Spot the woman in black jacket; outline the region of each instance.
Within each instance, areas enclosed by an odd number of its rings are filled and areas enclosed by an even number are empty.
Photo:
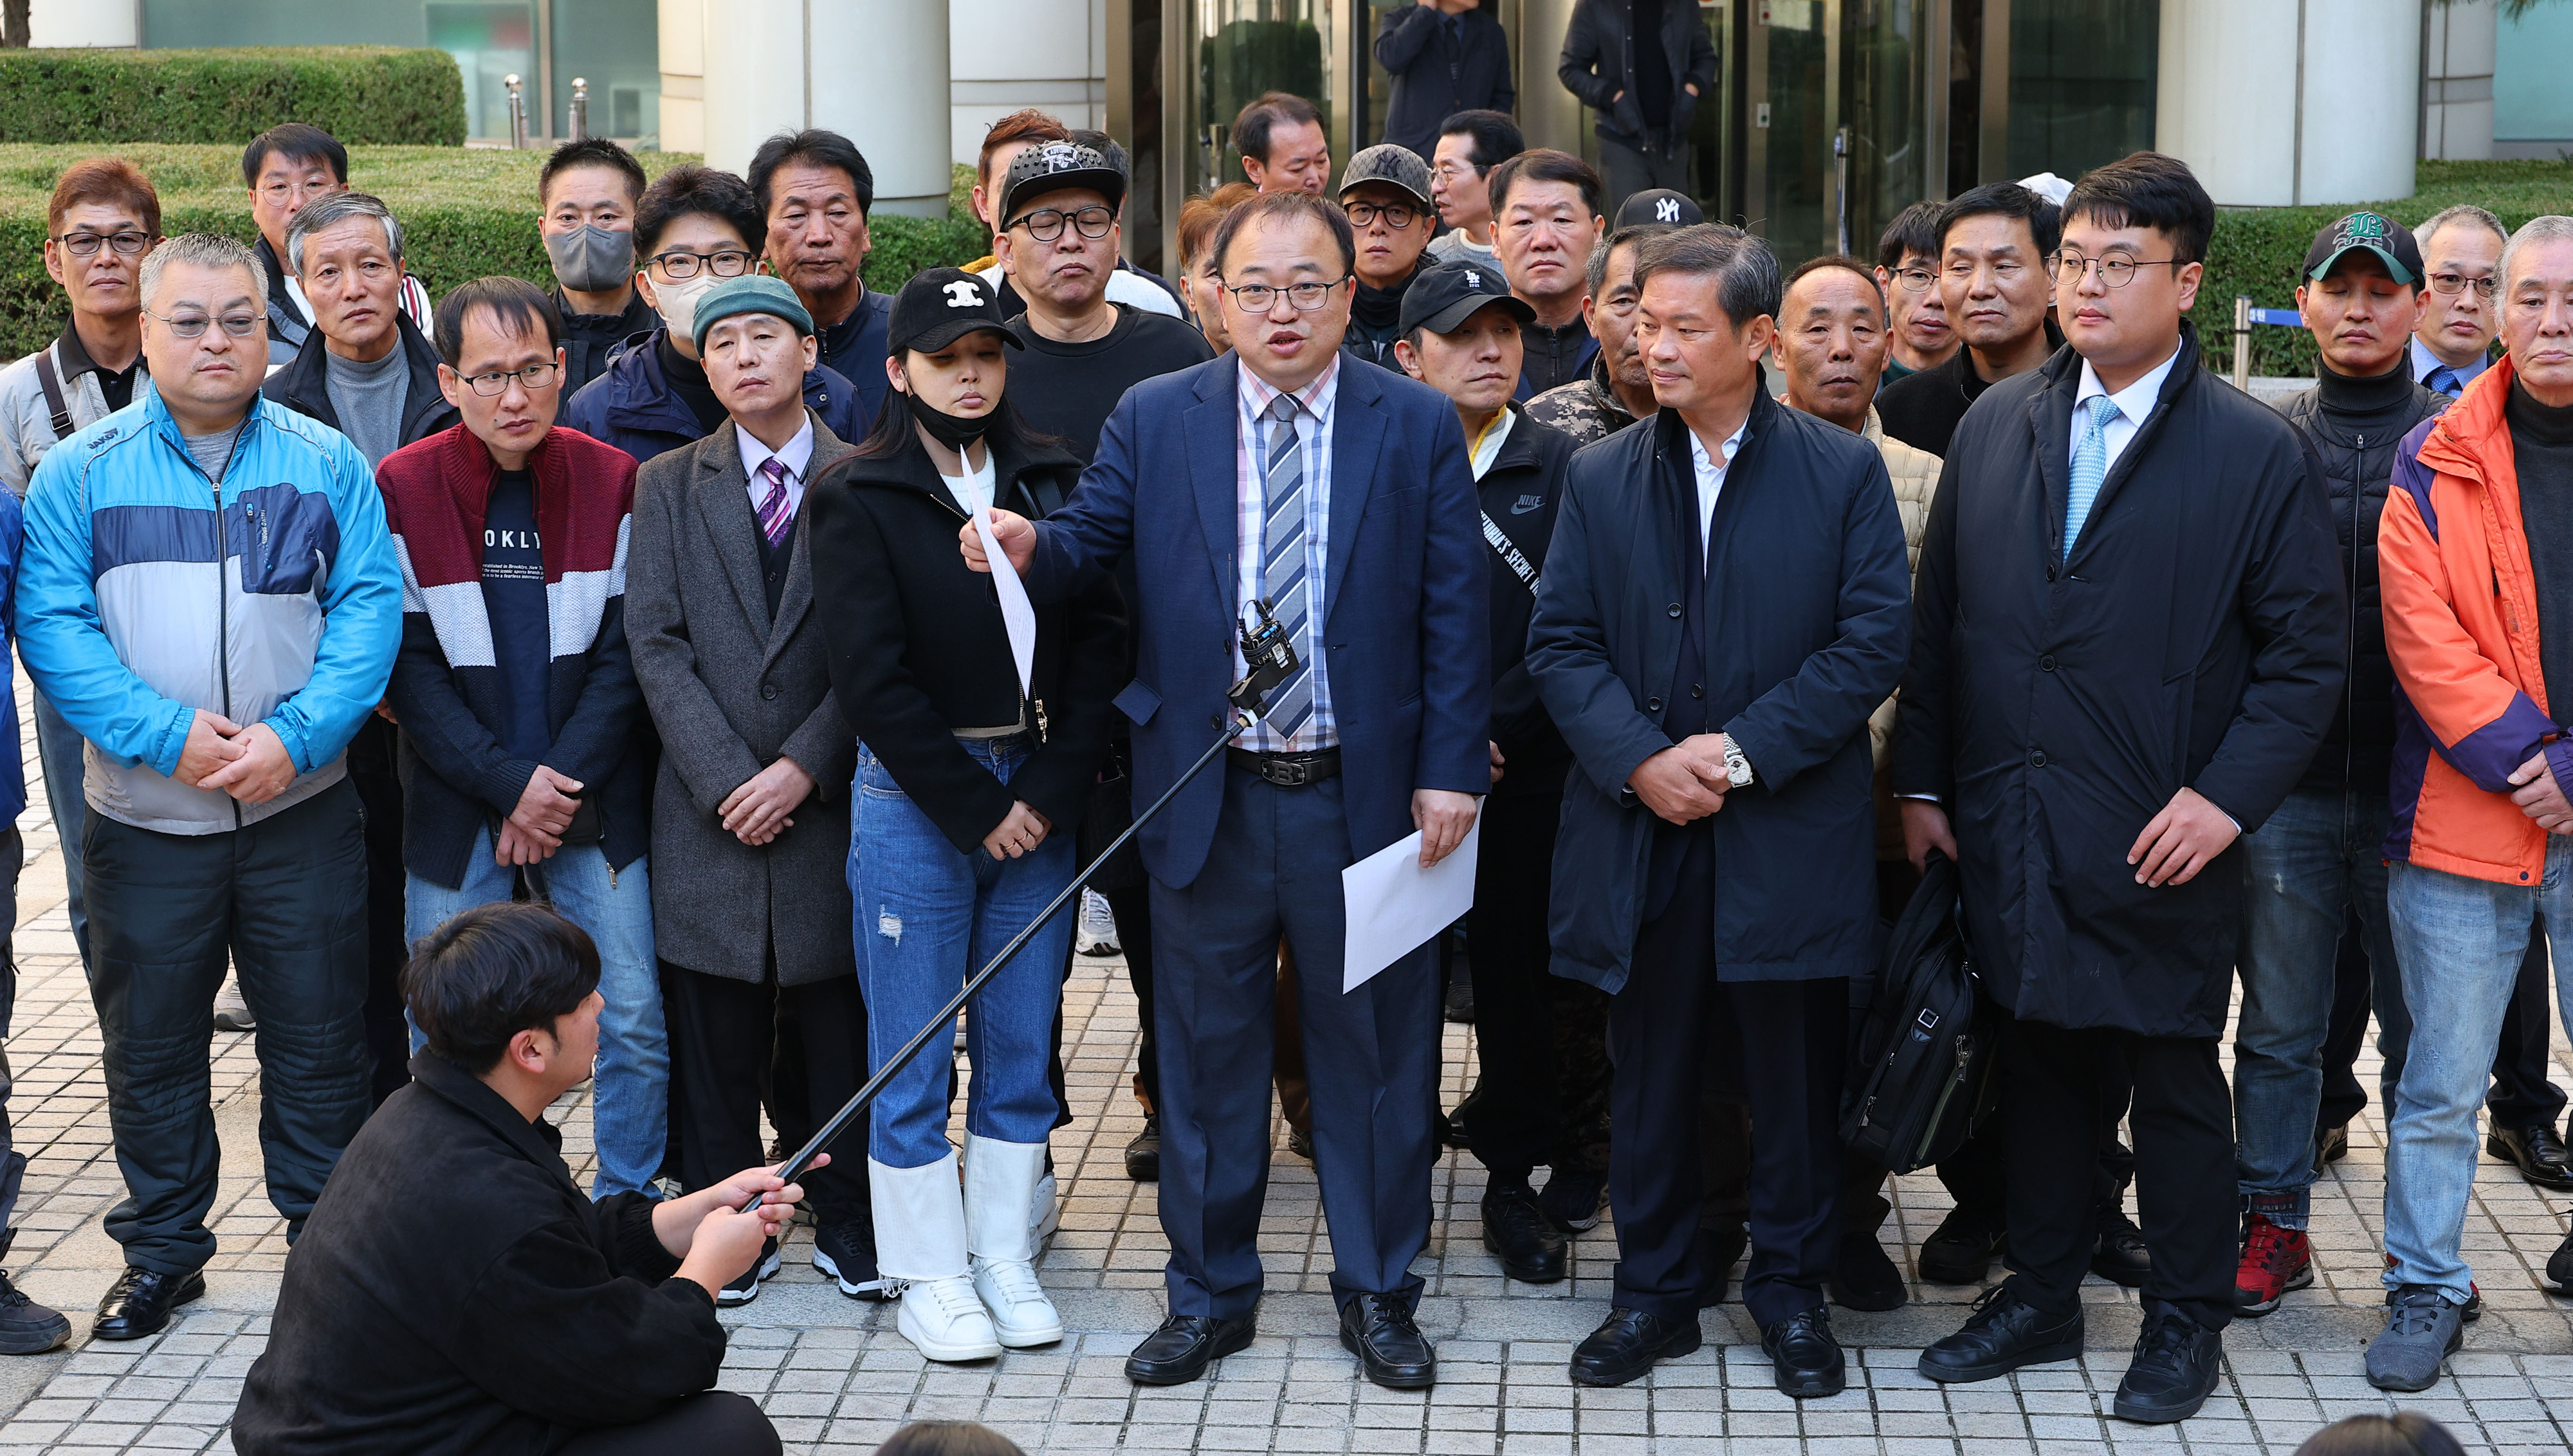
[[[970,571],[955,546],[960,526],[992,504],[1035,517],[1058,507],[1079,476],[1079,461],[1059,443],[1031,435],[1004,401],[1005,347],[1018,347],[983,284],[957,269],[919,274],[896,297],[889,330],[889,406],[860,448],[822,473],[809,498],[816,609],[828,644],[833,692],[860,738],[849,865],[861,986],[870,1014],[871,1072],[936,1013],[978,967],[1069,884],[1076,871],[1075,831],[1106,749],[1112,696],[1126,674],[1122,611],[1114,586],[1104,581],[1068,605],[1031,608],[1012,580]],[[1062,1324],[1035,1277],[1030,1209],[1059,1107],[1048,1077],[1071,919],[1057,918],[975,997],[968,1024],[972,1077],[963,1190],[946,1132],[951,1082],[944,1058],[920,1057],[901,1072],[874,1106],[869,1148],[881,1271],[905,1285],[897,1327],[930,1359],[968,1360],[1061,1340]]]

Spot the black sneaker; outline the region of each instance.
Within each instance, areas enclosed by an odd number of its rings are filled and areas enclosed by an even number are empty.
[[[33,1354],[48,1350],[64,1342],[70,1333],[70,1321],[62,1313],[35,1302],[0,1273],[0,1354]]]
[[[813,1267],[835,1280],[844,1296],[868,1302],[883,1302],[891,1297],[879,1270],[871,1214],[862,1214],[855,1218],[833,1222],[817,1229],[811,1259]]]
[[[1992,1261],[2006,1244],[2006,1229],[2001,1225],[1965,1208],[1953,1209],[1920,1248],[1916,1262],[1920,1277],[1928,1282],[1949,1285],[1981,1284],[1989,1275]]]
[[[2023,1301],[2004,1282],[1978,1298],[1964,1327],[1927,1347],[1917,1364],[1919,1374],[1940,1383],[1963,1383],[1995,1378],[2029,1365],[2076,1359],[2082,1353],[2084,1321],[2079,1305],[2067,1316],[2050,1315]]]
[[[757,1298],[760,1283],[778,1272],[782,1265],[777,1239],[766,1240],[760,1255],[749,1268],[722,1287],[716,1301],[719,1306],[732,1307],[746,1304]]]
[[[1125,1169],[1131,1180],[1139,1182],[1157,1182],[1160,1176],[1161,1164],[1161,1135],[1157,1112],[1148,1111],[1143,1128],[1126,1146],[1124,1154]]]
[[[1558,1168],[1551,1171],[1545,1186],[1538,1195],[1539,1207],[1551,1221],[1568,1233],[1592,1230],[1598,1226],[1607,1196],[1606,1180],[1600,1174],[1579,1169]]]
[[[1842,1238],[1834,1268],[1826,1283],[1831,1301],[1854,1310],[1879,1312],[1902,1307],[1908,1301],[1908,1288],[1900,1270],[1873,1231],[1851,1231]]]
[[[2573,1235],[2568,1235],[2550,1257],[2545,1267],[2545,1278],[2554,1293],[2573,1296]]]
[[[2144,1321],[2130,1366],[2117,1391],[2113,1411],[2120,1419],[2150,1424],[2173,1423],[2196,1414],[2217,1384],[2223,1349],[2221,1331],[2207,1328],[2173,1306],[2148,1301]]]
[[[1442,997],[1442,1018],[1447,1024],[1471,1026],[1475,1017],[1475,997],[1473,983],[1468,967],[1459,964]]]

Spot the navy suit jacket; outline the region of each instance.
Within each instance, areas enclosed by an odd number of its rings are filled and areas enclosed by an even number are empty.
[[[1340,748],[1351,861],[1412,833],[1410,794],[1420,787],[1481,795],[1489,788],[1486,568],[1475,492],[1460,424],[1449,400],[1426,385],[1342,359],[1335,388],[1323,647]],[[1116,700],[1134,724],[1134,802],[1140,811],[1167,790],[1225,728],[1237,666],[1239,358],[1231,353],[1207,364],[1140,382],[1124,395],[1102,430],[1096,455],[1065,508],[1042,520],[1026,584],[1037,600],[1058,600],[1132,551],[1140,590],[1131,608],[1138,651],[1137,677]],[[1175,889],[1195,881],[1216,834],[1224,795],[1220,768],[1197,779],[1138,836],[1148,872]]]

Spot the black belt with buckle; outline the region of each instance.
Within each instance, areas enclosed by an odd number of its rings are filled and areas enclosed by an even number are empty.
[[[1290,788],[1307,787],[1335,776],[1340,770],[1339,749],[1334,747],[1315,751],[1294,753],[1258,752],[1236,748],[1227,749],[1229,762],[1258,776],[1270,784]]]

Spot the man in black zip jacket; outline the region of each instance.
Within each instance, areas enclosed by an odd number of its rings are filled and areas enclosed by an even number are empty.
[[[371,196],[344,190],[308,204],[293,218],[286,235],[287,265],[295,271],[313,311],[313,328],[293,361],[267,378],[264,396],[344,432],[373,468],[399,448],[454,426],[461,417],[439,390],[437,351],[402,311],[403,230],[384,203]],[[406,958],[403,795],[397,762],[397,728],[379,715],[363,724],[349,746],[349,773],[366,812],[369,989],[365,1014],[367,1044],[376,1061],[371,1094],[379,1103],[407,1080],[408,1045],[396,979]]]
[[[1569,1068],[1556,1055],[1558,1023],[1576,1018],[1603,1024],[1607,999],[1588,985],[1552,977],[1545,922],[1569,750],[1551,722],[1523,660],[1534,599],[1575,439],[1527,417],[1509,396],[1520,369],[1519,328],[1534,316],[1490,268],[1452,262],[1424,272],[1404,293],[1396,357],[1406,372],[1453,399],[1466,436],[1488,550],[1493,689],[1490,735],[1492,774],[1467,934],[1476,987],[1475,1022],[1480,1081],[1455,1114],[1489,1176],[1481,1207],[1484,1242],[1512,1279],[1550,1283],[1566,1274],[1567,1220],[1548,1216],[1528,1178],[1540,1162],[1581,1193],[1569,1215],[1591,1227],[1605,1170],[1590,1149],[1605,1141],[1577,1136],[1576,1108],[1605,1119],[1605,1067]]]
[[[2320,230],[2307,256],[2297,303],[2320,351],[2316,386],[2275,402],[2314,447],[2329,483],[2341,571],[2351,606],[2348,681],[2323,742],[2296,787],[2244,846],[2244,934],[2238,964],[2243,998],[2233,1066],[2238,1176],[2247,1232],[2235,1280],[2239,1313],[2261,1316],[2314,1279],[2307,1225],[2327,1027],[2333,1009],[2336,953],[2346,915],[2355,913],[2371,981],[2385,1067],[2381,1087],[2389,1109],[2411,1031],[2390,937],[2382,847],[2389,815],[2388,780],[2395,735],[2394,685],[2379,603],[2375,538],[2399,441],[2413,426],[2445,409],[2447,398],[2414,381],[2404,360],[2425,274],[2413,235],[2381,214],[2361,210]]]

